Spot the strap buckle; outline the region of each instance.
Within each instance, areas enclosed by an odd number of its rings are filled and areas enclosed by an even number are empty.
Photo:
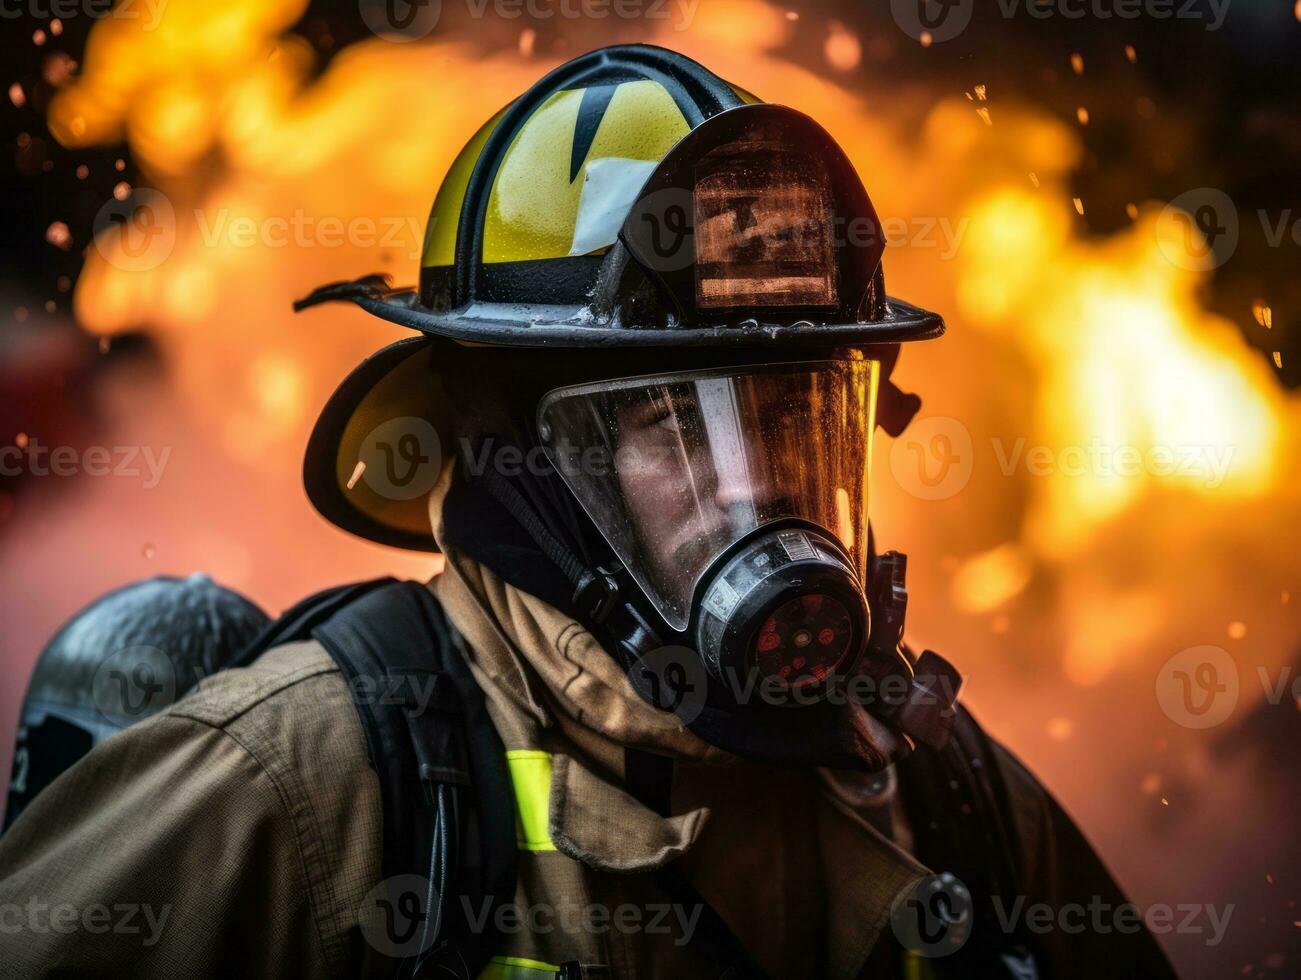
[[[604,622],[614,610],[620,595],[620,587],[616,577],[618,570],[598,567],[595,572],[585,569],[573,594],[573,602],[580,612],[585,612],[593,622],[599,624]]]

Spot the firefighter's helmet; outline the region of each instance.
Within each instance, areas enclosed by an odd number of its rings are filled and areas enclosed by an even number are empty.
[[[322,413],[308,448],[304,479],[313,504],[336,525],[381,543],[433,551],[423,495],[395,484],[374,452],[378,441],[409,464],[435,456],[448,396],[438,382],[440,353],[447,345],[599,351],[648,359],[673,349],[702,363],[761,350],[770,358],[815,350],[874,345],[877,358],[892,366],[889,345],[941,335],[941,317],[885,295],[881,262],[884,244],[878,217],[849,159],[824,129],[799,111],[762,102],[680,54],[648,45],[603,48],[561,65],[493,117],[471,138],[442,181],[428,222],[418,288],[392,289],[381,275],[324,286],[297,304],[298,308],[329,300],[350,300],[375,315],[422,333],[377,352],[346,379]],[[401,440],[375,438],[377,428],[405,425]]]

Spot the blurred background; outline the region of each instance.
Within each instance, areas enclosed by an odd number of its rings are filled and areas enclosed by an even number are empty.
[[[387,0],[26,0],[5,6],[0,315],[0,772],[7,771],[24,684],[44,641],[78,608],[110,588],[151,575],[205,571],[275,612],[319,587],[377,575],[430,576],[440,564],[351,539],[314,514],[300,486],[301,453],[318,408],[350,366],[401,332],[350,307],[291,314],[290,302],[321,283],[376,271],[415,282],[424,220],[446,167],[477,126],[552,66],[600,44],[649,40],[687,53],[746,90],[814,114],[853,158],[885,223],[889,292],[947,315],[947,337],[906,350],[896,379],[924,397],[922,416],[900,440],[876,437],[872,509],[879,542],[910,553],[910,641],[942,651],[968,673],[967,703],[1071,809],[1138,903],[1232,905],[1223,942],[1180,931],[1161,938],[1186,977],[1301,975],[1299,771],[1301,440],[1301,4],[1286,0],[975,0],[769,3],[758,0]]]

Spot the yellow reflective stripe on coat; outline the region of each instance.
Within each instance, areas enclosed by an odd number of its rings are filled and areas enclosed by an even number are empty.
[[[549,805],[552,771],[551,754],[540,750],[507,750],[506,755],[517,805],[517,844],[520,849],[532,851],[555,851],[549,832]]]
[[[552,980],[559,971],[559,966],[523,958],[501,956],[492,958],[479,975],[479,980],[541,980],[545,978]]]

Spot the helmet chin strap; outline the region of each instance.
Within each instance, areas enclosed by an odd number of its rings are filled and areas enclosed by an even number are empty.
[[[951,730],[960,676],[944,659],[928,650],[914,661],[901,643],[907,597],[903,582],[907,559],[896,551],[873,557],[873,587],[869,596],[875,626],[855,672],[869,680],[869,697],[846,696],[796,707],[767,703],[752,690],[744,697],[703,670],[697,672],[705,696],[692,698],[690,710],[677,709],[685,727],[712,744],[741,756],[782,765],[878,770],[907,755],[917,743],[941,746]],[[658,621],[621,565],[612,556],[598,564],[580,559],[568,542],[578,537],[579,531],[543,517],[513,480],[491,469],[472,478],[478,489],[498,505],[552,567],[552,595],[560,597],[562,577],[569,594],[562,605],[591,631],[627,673],[639,695],[658,708],[653,664],[658,654],[678,644],[682,638]]]

